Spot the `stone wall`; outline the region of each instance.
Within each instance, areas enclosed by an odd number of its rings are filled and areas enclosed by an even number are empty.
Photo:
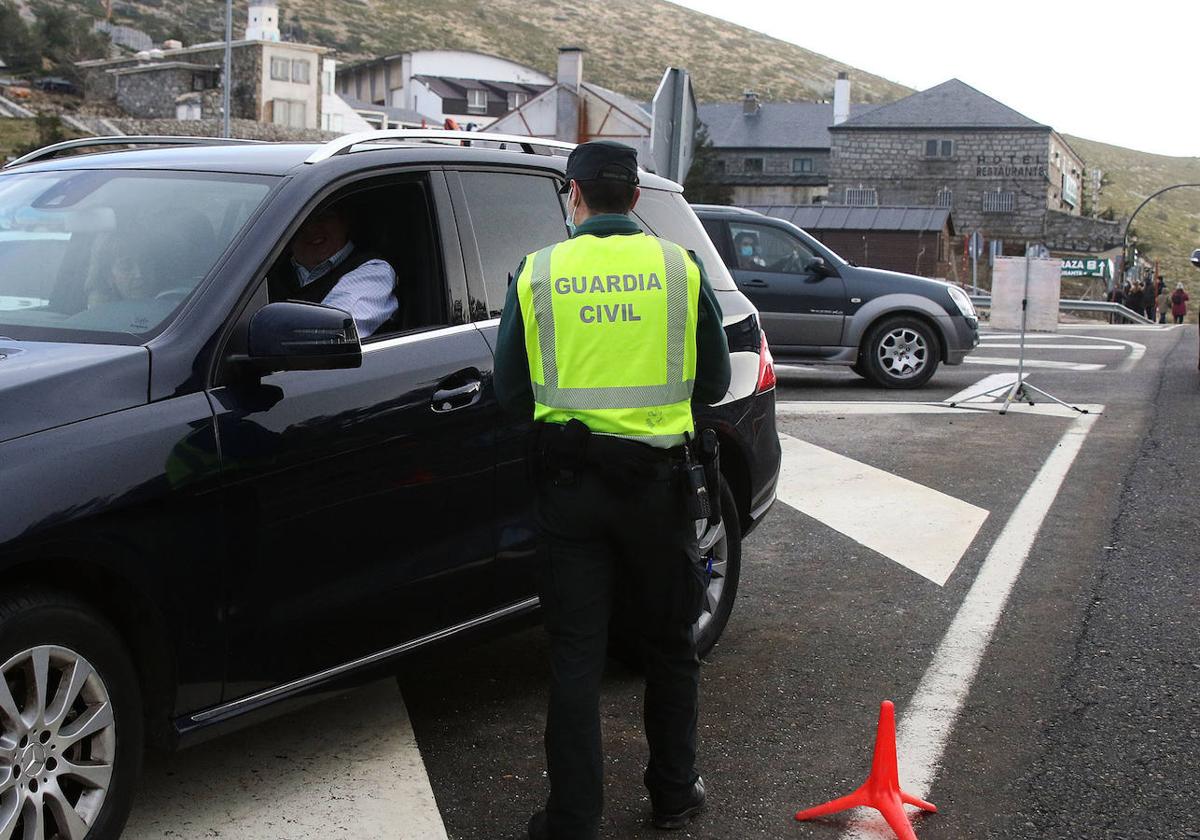
[[[195,120],[114,118],[108,121],[114,123],[124,134],[182,136],[221,136],[222,124],[220,118]],[[272,141],[323,142],[342,135],[337,132],[330,132],[313,129],[296,129],[272,124],[234,118],[231,122],[231,133],[234,138]]]
[[[809,150],[731,149],[724,148],[716,150],[718,159],[725,162],[725,173],[729,176],[743,176],[751,178],[757,175],[763,175],[808,181],[817,179],[821,184],[826,183],[830,175],[830,155],[828,150]],[[806,173],[792,172],[793,160],[800,158],[809,158],[813,160],[813,171]],[[745,168],[746,158],[763,158],[763,169],[761,173],[750,173]]]
[[[116,86],[116,103],[128,115],[144,118],[174,118],[176,114],[176,101],[180,95],[192,91],[194,75],[204,72],[188,68],[165,68],[161,70],[120,74]]]
[[[1122,245],[1124,220],[1110,221],[1052,211],[1047,215],[1046,234],[1046,244],[1051,248],[1057,250],[1088,252],[1098,252]]]
[[[806,205],[815,203],[818,199],[823,201],[828,192],[827,186],[781,185],[732,185],[731,202],[734,206],[749,207],[765,205]]]

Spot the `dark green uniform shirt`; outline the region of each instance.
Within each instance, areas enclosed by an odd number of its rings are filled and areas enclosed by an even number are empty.
[[[514,280],[509,286],[499,328],[494,379],[497,396],[503,408],[515,415],[528,419],[533,417],[534,403],[526,346],[522,313]],[[701,281],[697,328],[697,366],[692,402],[709,405],[719,402],[727,393],[731,375],[728,348],[721,309],[699,258],[691,254],[699,268]],[[638,234],[642,232],[636,223],[626,215],[605,214],[591,217],[577,228],[573,236],[590,235],[601,236]],[[518,277],[525,264],[523,260],[512,277]]]

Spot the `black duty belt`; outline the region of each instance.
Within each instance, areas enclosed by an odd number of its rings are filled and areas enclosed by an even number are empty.
[[[679,474],[684,464],[684,445],[665,449],[623,438],[593,433],[580,421],[572,420],[565,424],[544,423],[537,426],[537,450],[544,466],[554,470],[592,468],[600,472],[617,473],[650,479],[667,479]]]

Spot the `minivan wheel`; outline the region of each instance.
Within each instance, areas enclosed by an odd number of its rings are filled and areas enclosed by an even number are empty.
[[[0,782],[0,837],[45,838],[49,840],[101,840],[118,837],[128,815],[143,750],[143,726],[140,693],[135,671],[116,631],[85,605],[68,596],[33,590],[0,599]]]
[[[881,387],[896,389],[921,387],[933,375],[940,361],[940,347],[931,329],[924,321],[908,316],[885,319],[871,330],[863,347],[862,359],[867,377]]]

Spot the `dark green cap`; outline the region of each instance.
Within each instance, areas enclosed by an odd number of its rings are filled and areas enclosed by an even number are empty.
[[[636,186],[639,182],[638,174],[637,153],[632,147],[614,141],[598,140],[584,143],[574,147],[568,158],[565,176],[568,182],[560,190],[561,194],[569,190],[569,181],[613,180]]]

